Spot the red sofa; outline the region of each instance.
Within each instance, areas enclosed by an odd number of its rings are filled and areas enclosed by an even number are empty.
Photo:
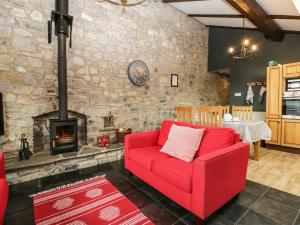
[[[141,133],[132,134],[125,136],[125,150],[124,154],[125,166],[129,173],[132,173],[174,201],[194,214],[202,221],[222,206],[231,199],[240,193],[244,187],[246,179],[246,174],[249,155],[249,145],[240,141],[240,136],[231,129],[225,128],[205,128],[201,143],[193,161],[189,163],[180,160],[160,152],[160,150],[166,141],[172,124],[183,126],[196,127],[182,122],[168,121],[163,121],[160,130]]]
[[[8,185],[6,181],[5,174],[5,163],[4,156],[2,152],[0,152],[0,224],[3,224],[3,222],[7,205],[9,193]]]

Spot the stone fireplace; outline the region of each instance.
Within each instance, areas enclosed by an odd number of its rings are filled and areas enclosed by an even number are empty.
[[[33,127],[33,149],[35,153],[43,151],[51,151],[52,154],[54,145],[50,145],[50,139],[51,141],[50,132],[51,128],[50,125],[50,121],[56,121],[58,117],[59,111],[55,111],[43,114],[33,117],[34,122]],[[68,111],[69,118],[75,118],[72,120],[76,121],[77,132],[75,131],[73,132],[78,133],[78,137],[74,136],[74,144],[77,146],[73,146],[72,145],[73,149],[78,149],[77,145],[81,146],[87,144],[87,116],[83,114],[73,111]],[[63,133],[59,134],[63,136]],[[67,121],[72,121],[71,119]],[[78,139],[78,142],[75,141]]]
[[[160,2],[150,1],[147,7],[124,12],[109,4],[100,4],[96,1],[71,1],[69,13],[76,18],[73,25],[73,47],[71,51],[67,46],[67,88],[68,96],[67,109],[69,113],[68,118],[77,118],[79,147],[86,141],[90,144],[96,144],[96,138],[100,135],[99,130],[103,128],[103,117],[107,115],[110,110],[116,118],[116,127],[132,128],[133,132],[147,131],[159,128],[162,119],[173,119],[175,112],[175,106],[179,104],[208,105],[226,105],[229,85],[227,77],[214,74],[207,74],[207,50],[208,32],[205,26],[174,8]],[[8,16],[6,20],[2,21],[0,48],[1,53],[0,68],[0,91],[3,95],[5,134],[6,142],[1,146],[7,158],[17,157],[20,146],[20,136],[25,133],[30,145],[30,150],[39,151],[50,151],[48,127],[50,129],[49,119],[59,119],[59,114],[55,110],[59,109],[59,98],[60,94],[57,58],[57,44],[53,23],[53,44],[47,44],[47,22],[50,18],[49,12],[55,8],[55,1],[44,0],[38,1],[25,1],[12,0],[1,2],[3,14]],[[147,85],[139,87],[132,85],[127,76],[127,66],[133,59],[142,59],[150,69],[150,79]],[[170,76],[173,72],[179,74],[179,87],[175,88],[170,86]]]

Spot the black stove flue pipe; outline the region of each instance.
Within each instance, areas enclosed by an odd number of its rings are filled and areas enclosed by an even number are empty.
[[[52,29],[52,23],[55,22],[55,34],[57,37],[58,50],[57,48],[58,56],[58,80],[59,114],[59,119],[64,120],[68,119],[68,109],[67,86],[67,68],[66,45],[66,39],[70,36],[70,47],[71,47],[72,23],[73,17],[68,15],[69,4],[69,0],[55,0],[55,10],[52,11],[51,16],[51,21],[48,21],[48,43],[51,43]],[[70,35],[69,34],[69,27],[70,29]]]

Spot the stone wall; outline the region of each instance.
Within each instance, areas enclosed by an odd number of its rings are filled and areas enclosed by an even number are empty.
[[[110,110],[116,118],[116,125],[120,127],[132,127],[134,131],[150,130],[158,127],[162,119],[173,118],[175,106],[179,104],[192,104],[196,105],[211,104],[223,104],[227,102],[228,79],[217,75],[207,74],[208,32],[205,26],[165,3],[150,1],[145,5],[127,8],[119,7],[106,2],[99,3],[95,0],[70,0],[70,13],[74,18],[73,41],[73,48],[68,50],[68,79],[69,109],[88,116],[88,139],[93,139],[99,134],[99,130],[103,125],[102,116],[107,115]],[[0,91],[4,94],[6,134],[11,141],[2,148],[8,156],[15,155],[19,142],[20,134],[25,133],[32,142],[33,127],[33,117],[40,115],[57,109],[57,87],[56,42],[54,36],[52,45],[47,44],[47,22],[51,11],[54,7],[54,0],[2,0],[0,4]],[[136,59],[144,60],[150,69],[150,79],[147,85],[140,87],[132,85],[127,76],[127,67],[129,63]],[[170,73],[179,74],[179,88],[170,88]]]

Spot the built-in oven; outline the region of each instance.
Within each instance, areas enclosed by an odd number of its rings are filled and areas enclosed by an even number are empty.
[[[300,79],[289,79],[289,81],[288,79],[286,83],[287,85],[286,90],[289,92],[296,91],[300,91]]]
[[[281,117],[288,119],[300,119],[300,91],[287,91],[289,92],[284,92],[283,97],[283,116]]]

